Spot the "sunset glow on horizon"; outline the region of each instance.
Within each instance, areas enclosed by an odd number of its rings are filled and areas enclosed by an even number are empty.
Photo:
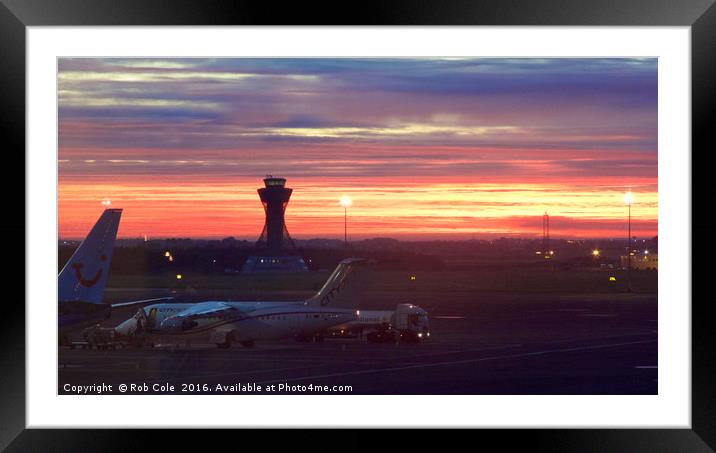
[[[112,207],[124,208],[119,237],[259,238],[265,217],[256,191],[267,173],[286,178],[293,194],[286,212],[287,229],[294,238],[343,238],[344,220],[340,197],[350,197],[350,238],[441,239],[502,236],[541,237],[543,212],[549,212],[552,237],[572,238],[625,237],[626,229],[625,191],[633,192],[632,235],[649,238],[658,234],[657,129],[657,59],[59,59],[59,236],[64,239],[83,238],[101,213],[103,200],[111,200]]]

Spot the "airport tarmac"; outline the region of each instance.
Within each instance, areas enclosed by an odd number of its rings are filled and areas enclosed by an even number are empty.
[[[290,340],[258,343],[252,349],[236,345],[224,351],[212,345],[165,344],[151,349],[88,350],[60,348],[58,358],[58,394],[71,394],[84,390],[95,395],[89,386],[105,384],[103,393],[120,394],[120,384],[135,385],[134,394],[246,394],[630,394],[654,394],[658,393],[657,332],[657,295],[496,295],[473,295],[471,303],[458,295],[438,305],[424,304],[431,315],[431,337],[421,344],[374,344],[358,339],[327,339],[323,342],[303,343]],[[104,325],[115,325],[130,316],[132,311],[114,313]],[[374,295],[373,300],[380,304],[381,295]]]

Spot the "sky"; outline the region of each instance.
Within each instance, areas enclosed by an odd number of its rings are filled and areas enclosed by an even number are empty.
[[[265,216],[256,192],[266,174],[285,177],[294,192],[286,212],[287,229],[294,238],[339,237],[343,236],[344,212],[338,201],[344,195],[353,199],[347,215],[350,238],[391,237],[402,239],[456,239],[509,236],[542,237],[542,214],[549,212],[552,237],[577,238],[625,237],[628,229],[624,192],[633,192],[632,233],[644,237],[657,235],[657,60],[653,58],[525,59],[492,58],[296,59],[127,59],[60,59],[58,63],[59,129],[58,134],[58,224],[60,238],[83,238],[101,213],[105,198],[124,210],[119,237],[259,238]]]

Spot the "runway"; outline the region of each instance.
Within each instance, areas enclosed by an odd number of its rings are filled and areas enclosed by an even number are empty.
[[[301,343],[290,340],[259,343],[253,348],[234,347],[221,351],[213,345],[164,344],[151,349],[123,349],[110,351],[60,349],[58,365],[58,394],[71,394],[102,384],[112,387],[102,393],[120,394],[120,384],[128,385],[126,393],[147,394],[316,394],[657,394],[658,385],[656,296],[560,296],[536,298],[513,296],[485,296],[467,307],[461,299],[431,309],[431,339],[419,344],[374,344],[358,339],[329,339],[315,343]]]

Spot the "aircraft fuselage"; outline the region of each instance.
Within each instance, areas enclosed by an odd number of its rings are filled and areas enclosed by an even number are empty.
[[[202,304],[208,305],[216,302],[203,302],[197,304],[175,303],[166,303],[149,305],[143,309],[146,318],[143,332],[150,335],[187,336],[193,337],[231,332],[232,340],[239,341],[271,340],[304,335],[309,335],[335,325],[356,320],[356,310],[305,306],[302,302],[222,302],[234,310],[187,319],[175,316],[190,307],[201,311]]]

